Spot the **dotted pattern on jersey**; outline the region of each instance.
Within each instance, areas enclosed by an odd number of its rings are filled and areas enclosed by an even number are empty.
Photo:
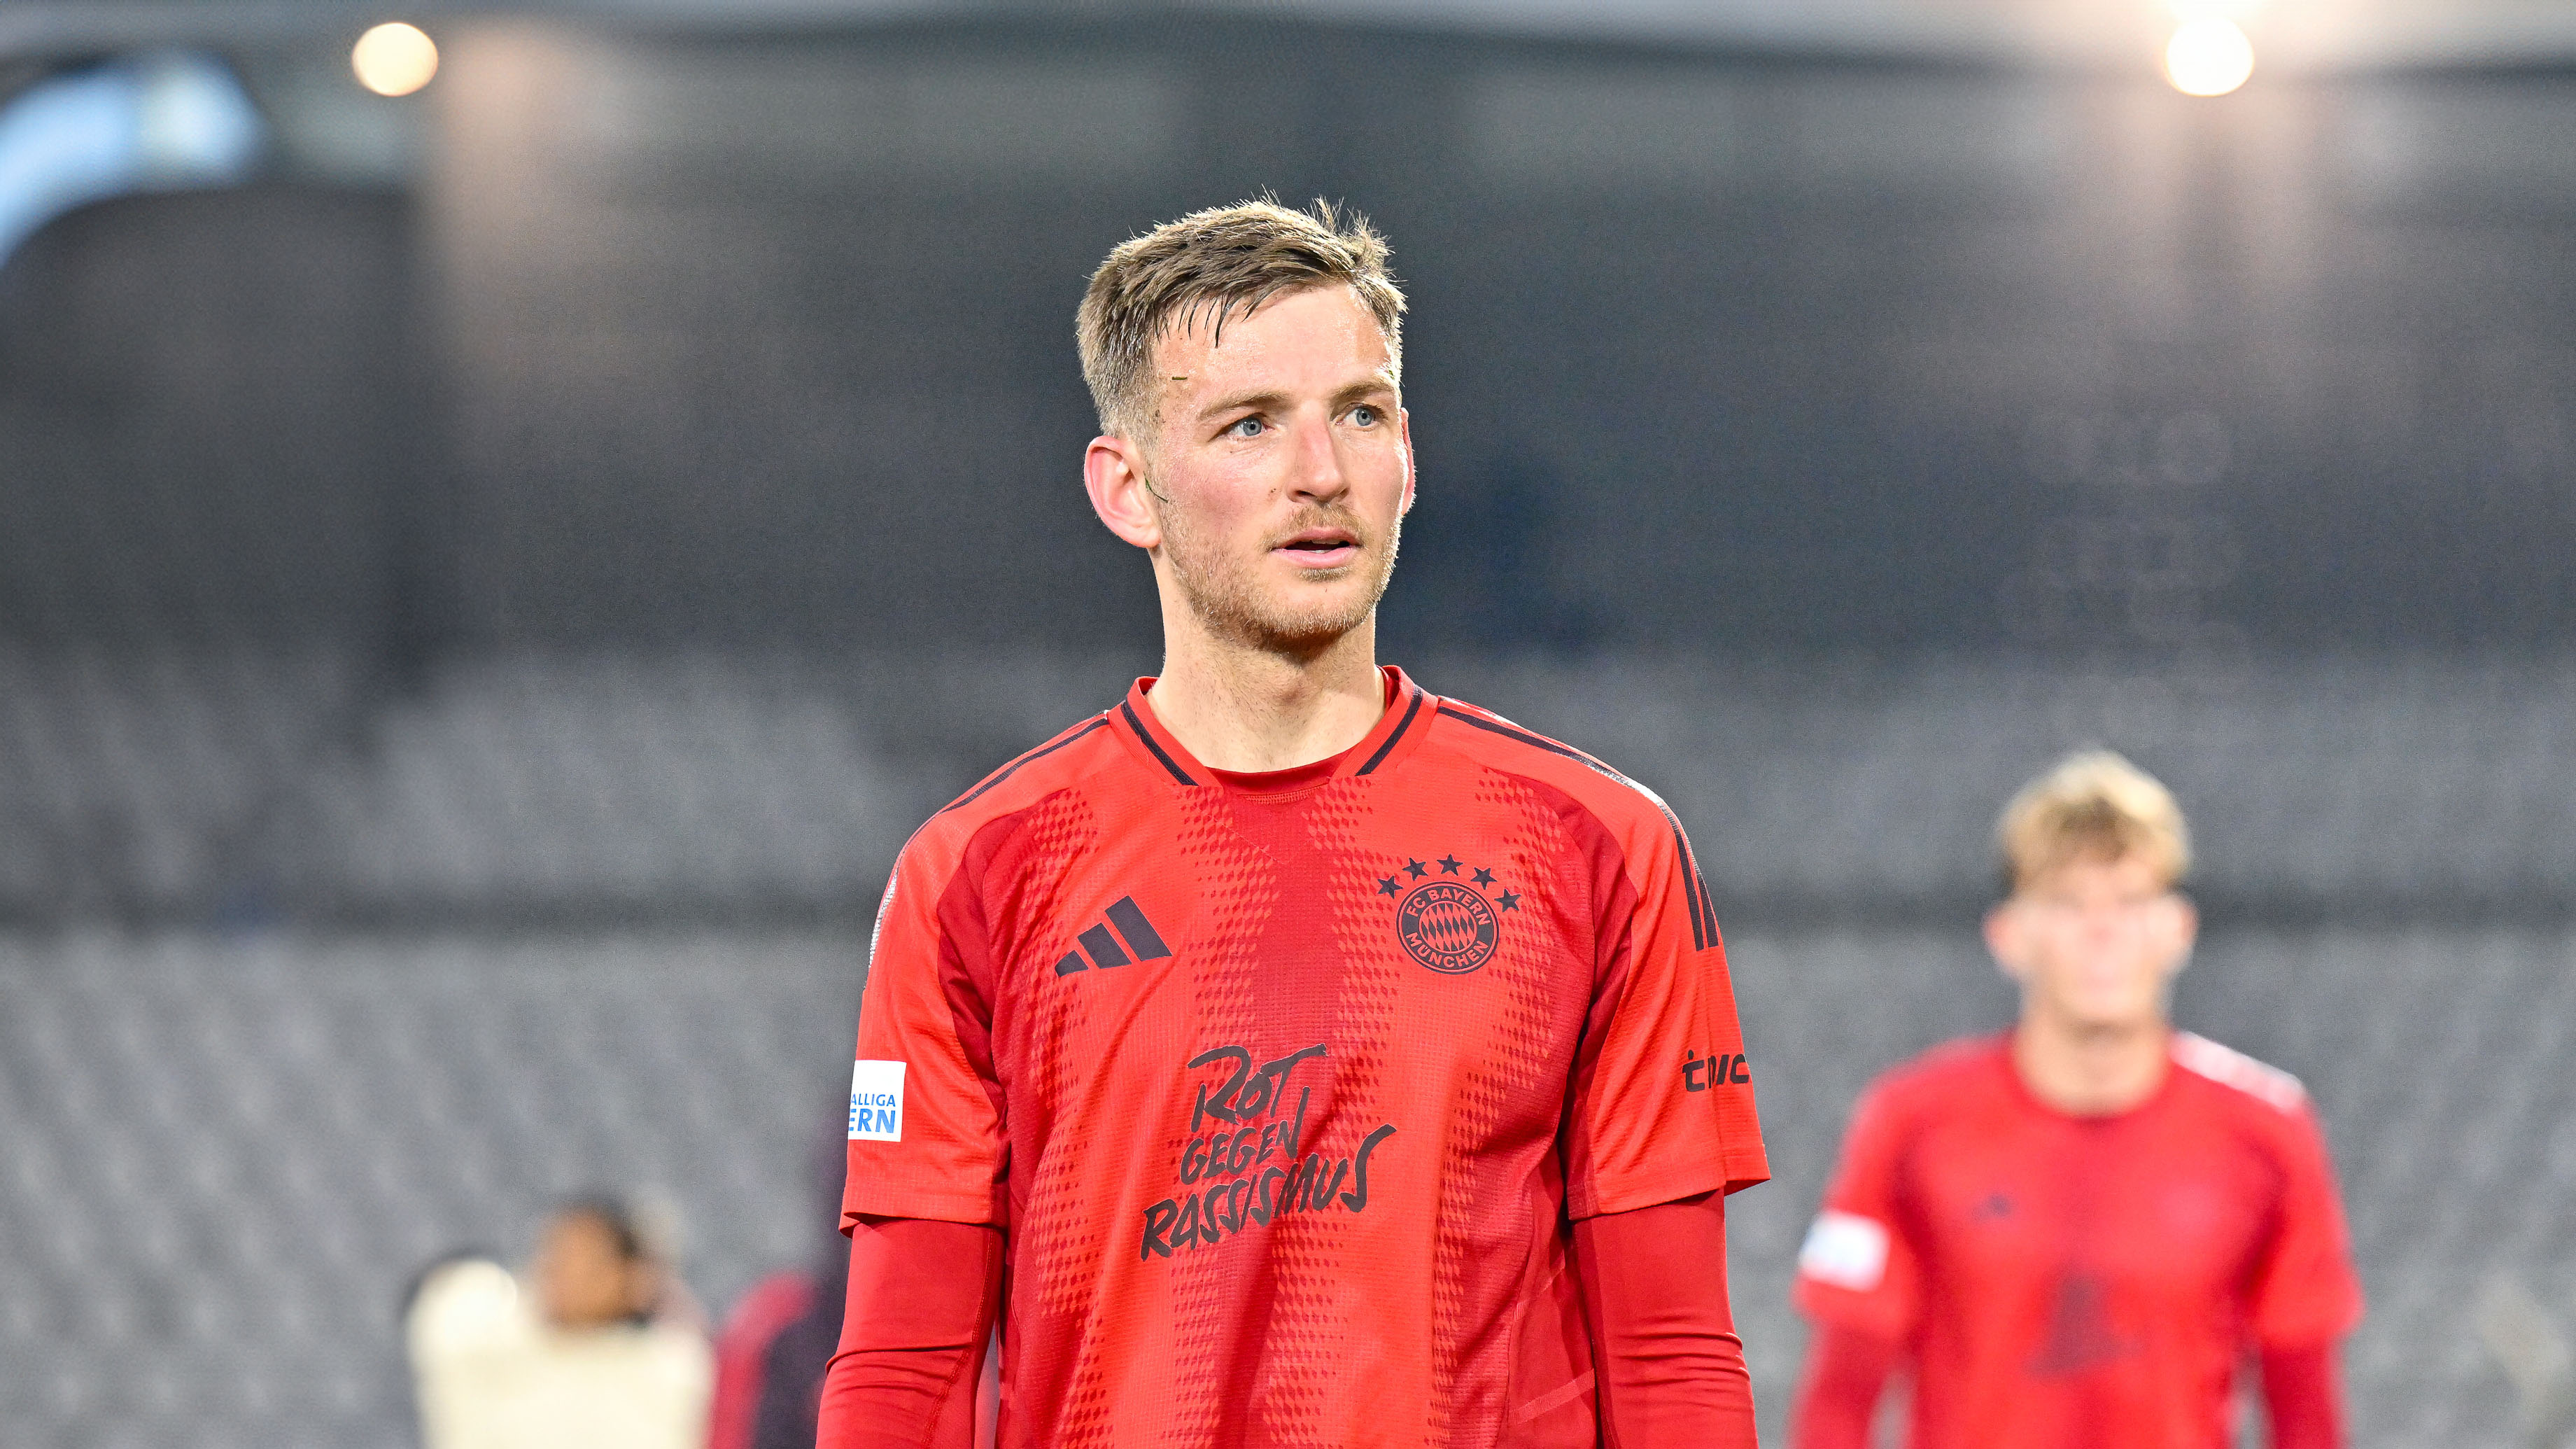
[[[1570,961],[1555,947],[1561,942],[1593,942],[1595,909],[1579,849],[1552,801],[1518,777],[1487,770],[1477,780],[1473,798],[1481,809],[1503,814],[1515,822],[1504,838],[1509,855],[1499,869],[1523,889],[1524,929],[1505,932],[1494,960],[1483,969],[1508,983],[1511,999],[1500,1029],[1460,1095],[1452,1142],[1484,1142],[1505,1120],[1529,1117],[1532,1094],[1562,1094],[1562,1083],[1548,1071],[1549,1050],[1589,1002],[1590,960]],[[1551,1224],[1536,1224],[1522,1184],[1501,1179],[1490,1170],[1501,1158],[1488,1154],[1446,1159],[1436,1246],[1435,1299],[1440,1308],[1434,1358],[1435,1390],[1442,1399],[1453,1398],[1458,1380],[1497,1389],[1511,1382],[1512,1324],[1493,1334],[1467,1315],[1470,1304],[1516,1300],[1495,1292],[1493,1280],[1526,1271],[1524,1253]],[[1484,1394],[1455,1413],[1465,1442],[1492,1442],[1509,1427],[1515,1406]],[[1544,919],[1545,931],[1525,928]],[[1544,1392],[1555,1385],[1523,1386]]]
[[[1555,1139],[1597,967],[1595,850],[1612,848],[1571,790],[1525,740],[1445,725],[1395,769],[1276,793],[1179,784],[1135,761],[1049,758],[1057,789],[1017,811],[984,860],[978,897],[996,956],[995,1055],[1011,1091],[1012,1323],[1005,1347],[1010,1449],[1304,1449],[1584,1442],[1580,1410],[1524,1425],[1513,1410],[1565,1387],[1589,1360],[1568,1294]],[[1203,1166],[1207,1143],[1239,1130],[1192,1117],[1194,1093],[1224,1082],[1228,1067],[1184,1065],[1218,1048],[1240,1048],[1253,1064],[1296,1061],[1275,1099],[1301,1126],[1291,1160],[1345,1166],[1383,1124],[1366,1196],[1309,1189],[1293,1210],[1211,1218],[1206,1207],[1259,1174]],[[1483,960],[1424,961],[1405,932],[1404,891],[1492,872],[1477,888],[1500,927]]]
[[[1280,903],[1279,879],[1272,858],[1238,829],[1225,792],[1207,788],[1181,791],[1182,823],[1178,845],[1198,885],[1201,907],[1188,945],[1203,1046],[1244,1042],[1251,1038],[1258,1010],[1256,989],[1264,964],[1260,945]],[[1239,1296],[1246,1290],[1246,1258],[1263,1246],[1252,1232],[1218,1248],[1177,1257],[1169,1265],[1173,1287],[1173,1410],[1163,1437],[1167,1443],[1197,1446],[1215,1442],[1221,1394],[1229,1377],[1242,1372],[1227,1334],[1240,1326]],[[1186,1122],[1164,1146],[1166,1157],[1177,1161],[1186,1141]]]
[[[1024,1060],[1030,1080],[1041,1085],[1031,1098],[1053,1114],[1047,1124],[1048,1153],[1080,1161],[1098,1150],[1099,1113],[1062,1108],[1077,1101],[1082,1073],[1072,1044],[1085,1039],[1092,993],[1046,990],[1054,960],[1071,948],[1071,935],[1080,925],[1064,892],[1075,862],[1095,847],[1101,834],[1095,812],[1083,795],[1069,790],[1051,794],[1029,810],[1021,830],[1022,865],[996,936],[1008,926],[1015,955],[1002,966],[1011,980],[1003,996],[1030,1004]],[[1015,1283],[1034,1292],[1039,1308],[1053,1318],[1087,1326],[1072,1365],[1065,1409],[1068,1420],[1090,1417],[1105,1426],[1107,1399],[1101,1373],[1099,1336],[1109,1320],[1091,1300],[1104,1282],[1093,1269],[1105,1247],[1096,1233],[1085,1233],[1081,1180],[1069,1173],[1021,1173],[1030,1186],[1012,1231],[1017,1251],[1031,1256],[1015,1264]]]
[[[1335,1077],[1337,1102],[1355,1104],[1377,1102],[1398,995],[1398,967],[1382,945],[1373,949],[1356,941],[1363,922],[1376,923],[1371,861],[1355,840],[1356,828],[1367,815],[1373,780],[1347,777],[1330,782],[1311,797],[1304,811],[1307,841],[1320,856],[1326,920],[1341,965],[1329,1036],[1341,1050]],[[1294,1306],[1285,1353],[1281,1353],[1279,1407],[1268,1417],[1275,1442],[1290,1449],[1339,1449],[1303,1412],[1312,1403],[1327,1426],[1355,1422],[1349,1405],[1329,1401],[1366,1386],[1350,1369],[1351,1316],[1371,1294],[1353,1291],[1352,1280],[1368,1270],[1343,1249],[1352,1219],[1340,1213],[1320,1213],[1291,1218],[1281,1236],[1283,1304]],[[1367,1124],[1354,1121],[1341,1128],[1342,1141],[1323,1140],[1325,1155],[1352,1152]]]

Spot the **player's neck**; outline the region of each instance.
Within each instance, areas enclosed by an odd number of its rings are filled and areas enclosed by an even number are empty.
[[[1292,768],[1335,756],[1365,738],[1385,711],[1384,687],[1375,664],[1373,616],[1313,656],[1288,656],[1217,639],[1201,628],[1167,626],[1164,668],[1149,696],[1158,721],[1200,762],[1220,770],[1258,772]]]
[[[2055,1110],[2079,1116],[2111,1115],[2129,1110],[2152,1098],[2170,1069],[2171,1027],[2160,1018],[2109,1027],[2070,1022],[2042,1009],[2026,1009],[2012,1039],[2011,1054],[2015,1070],[2034,1097]]]

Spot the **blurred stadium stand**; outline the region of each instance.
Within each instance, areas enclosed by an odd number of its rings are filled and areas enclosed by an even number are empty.
[[[325,762],[346,753],[359,707],[352,662],[344,653],[170,646],[147,652],[0,647],[0,910],[39,918],[91,919],[178,913],[202,918],[248,902],[237,894],[255,885],[259,835]]]
[[[801,1164],[838,1102],[858,945],[851,939],[748,934],[564,941],[454,937],[415,941],[73,933],[0,939],[0,1120],[9,1123],[0,1201],[0,1416],[11,1444],[74,1446],[390,1446],[413,1442],[396,1323],[406,1282],[435,1256],[472,1244],[516,1255],[553,1198],[610,1182],[677,1212],[690,1283],[718,1312],[762,1272],[811,1252],[813,1199]]]
[[[897,842],[917,823],[916,791],[895,791],[847,711],[806,676],[705,658],[642,660],[521,658],[442,671],[422,697],[395,701],[366,725],[362,751],[317,774],[281,823],[279,877],[289,898],[407,914],[459,908],[485,915],[588,908],[630,917],[675,911],[864,910]]]
[[[716,1305],[811,1243],[800,1164],[818,1118],[829,1114],[863,936],[729,932],[713,935],[348,937],[74,933],[0,936],[0,1114],[13,1125],[0,1185],[0,1407],[15,1442],[92,1446],[400,1445],[410,1434],[392,1324],[406,1279],[433,1255],[534,1220],[550,1196],[608,1179],[638,1184],[679,1212],[691,1284]],[[2185,979],[2181,1017],[2301,1074],[2324,1105],[2345,1179],[2373,1314],[2349,1353],[2360,1446],[2507,1444],[2514,1400],[2469,1329],[2476,1284],[2501,1269],[2537,1282],[2559,1303],[2576,1284],[2576,1242],[2562,1208],[2576,1173],[2576,1076],[2565,1069],[2576,935],[2540,929],[2223,930]],[[1804,1335],[1786,1304],[1788,1271],[1854,1093],[1881,1066],[1946,1035],[2000,1026],[2012,1001],[1962,925],[1740,929],[1731,943],[1779,1180],[1731,1204],[1736,1301],[1767,1425],[1777,1435]]]
[[[1413,300],[1407,382],[1425,472],[1382,647],[1425,681],[1589,748],[1666,794],[1690,825],[1732,940],[1779,1182],[1736,1200],[1735,1277],[1770,1436],[1800,1354],[1786,1274],[1853,1095],[1873,1072],[1940,1036],[2001,1025],[2011,1002],[1975,943],[1995,807],[2054,751],[2106,743],[2170,778],[2198,829],[2209,947],[2180,990],[2185,1023],[2306,1077],[2343,1161],[2374,1312],[2350,1353],[2361,1446],[2505,1445],[2513,1395],[2469,1330],[2488,1273],[2576,1303],[2576,1074],[2562,1050],[2576,1004],[2576,486],[2576,83],[2541,63],[2293,72],[2208,108],[2102,69],[1710,35],[1535,37],[1173,10],[1147,26],[1092,12],[692,34],[676,5],[655,26],[458,19],[431,91],[385,102],[347,86],[345,43],[269,31],[224,49],[272,148],[248,186],[120,198],[62,216],[0,269],[0,1440],[72,1447],[408,1443],[394,1310],[429,1255],[524,1232],[550,1194],[599,1184],[660,1194],[688,1226],[687,1276],[710,1306],[808,1251],[803,1156],[844,1070],[867,931],[887,862],[930,809],[1153,667],[1151,588],[1081,506],[1071,462],[1091,426],[1066,343],[1082,275],[1144,221],[1262,189],[1350,197],[1390,229]],[[84,8],[82,25],[211,24],[212,6]],[[0,105],[45,74],[0,67]]]
[[[866,922],[888,862],[913,825],[991,766],[1109,701],[1145,660],[1038,653],[884,657],[637,650],[516,652],[444,663],[411,688],[388,689],[343,652],[171,649],[143,655],[25,648],[0,651],[0,908],[24,924],[127,917],[329,924],[823,919]],[[1719,901],[1764,921],[1952,916],[1980,907],[1991,887],[1988,835],[1997,803],[2053,753],[2098,742],[2128,751],[2176,785],[2201,837],[2203,900],[2222,915],[2260,919],[2555,920],[2576,915],[2576,658],[2303,658],[2213,674],[2089,673],[2046,662],[1825,660],[1749,665],[1689,655],[1589,660],[1414,660],[1424,682],[1580,743],[1663,792],[1691,823]]]
[[[690,1278],[720,1305],[760,1266],[797,1258],[798,1152],[829,1103],[881,870],[909,826],[987,763],[1065,719],[1069,693],[1115,694],[1119,661],[1048,655],[874,667],[802,656],[518,655],[437,670],[420,692],[363,703],[348,663],[325,656],[20,654],[5,663],[8,840],[55,846],[9,857],[13,933],[0,939],[0,1053],[24,1150],[10,1154],[0,1401],[73,1443],[164,1443],[182,1414],[219,1443],[396,1443],[404,1430],[389,1317],[404,1278],[432,1253],[531,1217],[547,1192],[640,1173],[697,1226]],[[1910,1049],[2007,1020],[2011,1002],[1972,934],[1994,803],[2052,750],[2104,739],[2170,771],[2206,842],[2217,922],[2181,997],[2186,1022],[2303,1075],[2323,1104],[2345,1169],[2374,1314],[2350,1358],[2363,1445],[2502,1443],[2513,1401],[2466,1327],[2475,1285],[2500,1267],[2576,1289],[2576,1243],[2559,1208],[2576,1172],[2576,1075],[2560,1066],[2576,1007],[2569,857],[2576,830],[2576,667],[2313,660],[2187,691],[2001,664],[1732,668],[1702,660],[1432,663],[1424,679],[1590,745],[1667,794],[1686,815],[1729,919],[1780,1181],[1737,1201],[1739,1301],[1767,1413],[1783,1408],[1802,1332],[1785,1310],[1786,1269],[1859,1084]]]

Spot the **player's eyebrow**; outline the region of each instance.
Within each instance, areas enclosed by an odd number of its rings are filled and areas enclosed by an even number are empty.
[[[1224,414],[1248,410],[1271,411],[1284,410],[1292,401],[1287,395],[1274,390],[1229,395],[1212,402],[1197,413],[1199,420],[1211,420]],[[1331,400],[1331,412],[1337,415],[1356,403],[1376,395],[1394,395],[1398,390],[1394,381],[1382,373],[1347,384],[1336,391]]]
[[[1221,397],[1199,410],[1196,416],[1202,420],[1209,420],[1223,414],[1248,410],[1275,411],[1284,409],[1289,401],[1286,395],[1275,390],[1233,394]]]
[[[1395,396],[1398,391],[1396,383],[1389,377],[1381,373],[1371,375],[1368,379],[1351,383],[1336,392],[1332,404],[1332,412],[1337,415],[1360,402],[1376,395]]]

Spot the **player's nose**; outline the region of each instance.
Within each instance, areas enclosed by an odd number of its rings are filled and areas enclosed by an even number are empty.
[[[1333,430],[1327,421],[1320,421],[1297,429],[1292,490],[1299,499],[1328,500],[1337,498],[1348,490],[1348,479]]]

